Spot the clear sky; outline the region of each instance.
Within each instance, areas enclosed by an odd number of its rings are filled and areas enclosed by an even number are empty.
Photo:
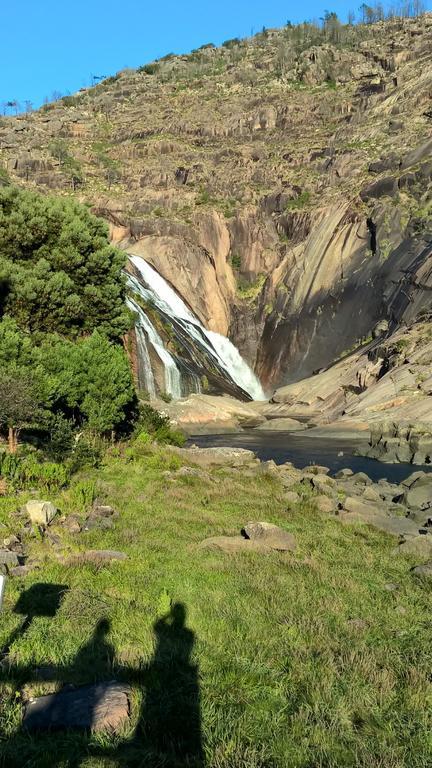
[[[289,0],[193,0],[111,0],[3,0],[1,7],[2,38],[0,48],[0,102],[12,100],[29,101],[36,107],[55,92],[72,93],[91,82],[92,75],[110,75],[127,66],[135,67],[171,52],[182,53],[209,42],[219,44],[228,38],[248,36],[264,27],[281,26],[289,19],[294,22],[319,18],[326,7],[345,20],[348,9],[357,9],[361,2],[315,0],[308,0],[302,3]]]

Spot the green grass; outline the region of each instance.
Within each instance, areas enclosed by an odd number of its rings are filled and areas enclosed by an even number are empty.
[[[295,509],[288,509],[279,481],[260,473],[252,477],[243,470],[214,469],[209,477],[177,476],[169,452],[161,448],[156,454],[127,462],[121,456],[109,458],[103,468],[75,481],[95,484],[96,493],[120,511],[114,529],[64,536],[64,549],[76,554],[80,549],[111,548],[127,552],[128,560],[105,567],[60,564],[51,545],[38,539],[29,540],[30,552],[45,560],[42,568],[21,580],[9,579],[0,631],[0,641],[3,646],[24,620],[14,609],[23,591],[38,583],[63,585],[65,589],[59,609],[53,616],[36,615],[25,633],[18,634],[10,649],[12,669],[2,673],[0,766],[124,766],[238,768],[338,768],[345,766],[376,768],[421,768],[432,764],[430,589],[409,573],[410,560],[392,555],[394,540],[363,526],[347,527],[314,511],[313,499],[306,499]],[[53,687],[35,680],[34,668],[48,663],[57,668],[54,678],[62,682],[84,683],[116,677],[132,682],[134,694],[130,725],[118,737],[69,734],[26,735],[20,729],[22,695],[39,694]],[[297,537],[296,554],[245,554],[233,556],[196,549],[204,537],[236,533],[249,520],[265,520],[284,526]],[[176,669],[176,652],[163,653],[164,664],[154,664],[156,630],[161,637],[161,621],[171,602],[184,605],[189,633],[181,635],[193,652],[185,667]],[[176,745],[179,723],[167,720],[167,691],[179,719],[188,715],[194,693],[191,679],[199,683],[202,742],[205,760],[192,744],[190,757]],[[55,499],[63,513],[77,512],[81,495],[74,486]],[[7,524],[19,500],[3,499],[0,508],[0,521]],[[95,627],[103,619],[109,620],[109,635],[94,637]],[[148,727],[134,738],[142,706]],[[385,588],[389,582],[400,585],[393,593]]]

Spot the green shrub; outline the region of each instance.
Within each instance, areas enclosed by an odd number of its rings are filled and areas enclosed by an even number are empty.
[[[169,417],[161,414],[149,405],[145,404],[141,404],[139,413],[139,417],[133,434],[132,445],[135,445],[137,439],[141,440],[140,446],[148,445],[147,435],[154,441],[165,444],[173,444],[181,447],[184,443],[186,439],[180,431],[171,429]],[[140,437],[145,434],[147,437]]]
[[[172,396],[170,393],[164,392],[160,392],[160,397],[165,403],[169,403],[172,402],[173,397]]]
[[[85,513],[91,508],[96,498],[96,485],[94,481],[90,481],[80,481],[71,486],[70,493],[72,502],[80,512]]]
[[[0,455],[0,475],[7,480],[16,489],[23,489],[36,486],[41,487],[51,492],[60,490],[68,484],[70,477],[70,470],[66,465],[53,462],[42,462],[33,454],[26,456],[21,456],[14,454],[4,453]]]
[[[230,49],[235,47],[240,44],[241,44],[241,40],[237,37],[235,38],[229,39],[225,41],[222,43],[222,47],[224,47]]]
[[[160,67],[160,65],[156,62],[152,62],[154,63],[149,63],[138,67],[137,72],[148,75],[154,75],[159,71]]]
[[[91,443],[86,438],[81,437],[75,444],[68,462],[70,473],[73,474],[85,468],[98,468],[101,462],[103,453],[100,445]]]

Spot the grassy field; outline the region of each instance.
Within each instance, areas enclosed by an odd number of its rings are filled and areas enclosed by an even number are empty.
[[[9,579],[0,628],[0,644],[9,648],[9,660],[1,673],[0,766],[128,766],[216,768],[307,768],[353,766],[372,768],[421,768],[432,765],[431,609],[430,588],[409,573],[410,560],[393,556],[394,540],[363,526],[347,527],[314,511],[313,499],[306,499],[296,508],[289,508],[277,479],[260,473],[251,478],[243,470],[213,469],[208,477],[176,476],[175,463],[165,452],[128,461],[114,456],[54,500],[65,514],[78,511],[84,489],[96,484],[97,493],[120,512],[113,530],[69,534],[56,525],[51,530],[62,535],[62,548],[74,552],[94,548],[122,550],[129,559],[106,566],[61,563],[56,558],[57,548],[45,540],[30,539],[28,549],[43,560],[43,567],[22,579]],[[130,725],[117,736],[83,736],[75,733],[29,735],[21,730],[22,698],[51,691],[65,683],[84,683],[115,678],[128,681],[134,687]],[[225,554],[197,549],[199,542],[207,536],[236,533],[248,520],[268,520],[293,532],[299,545],[295,554]],[[18,530],[14,515],[17,498],[2,499],[0,519],[8,530]],[[35,584],[46,593],[46,603],[28,601]],[[54,593],[61,597],[51,611],[48,604]],[[31,614],[26,627],[22,626],[29,604]]]

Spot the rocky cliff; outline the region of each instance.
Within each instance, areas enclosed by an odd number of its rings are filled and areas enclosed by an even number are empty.
[[[110,222],[113,241],[134,254],[144,256],[177,291],[207,328],[229,336],[256,371],[268,391],[310,376],[370,339],[377,324],[384,339],[413,326],[430,306],[432,275],[430,211],[432,183],[432,15],[339,29],[337,36],[309,25],[267,31],[247,40],[229,41],[219,49],[207,45],[187,56],[169,56],[139,70],[126,70],[94,87],[49,104],[35,113],[0,119],[1,180],[79,196]]]

